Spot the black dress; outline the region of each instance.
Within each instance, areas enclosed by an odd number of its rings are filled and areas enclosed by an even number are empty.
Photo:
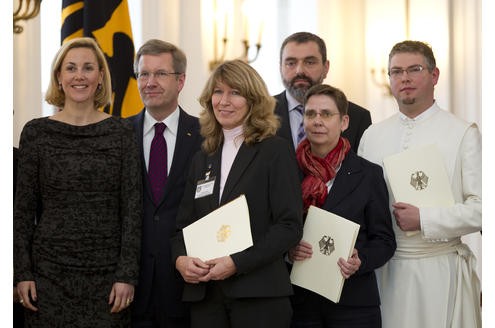
[[[38,308],[37,312],[25,310],[28,327],[130,327],[129,308],[117,314],[110,314],[109,295],[114,282],[137,284],[140,248],[142,197],[140,162],[137,144],[131,124],[121,118],[111,117],[97,123],[84,126],[75,126],[46,118],[35,119],[27,123],[21,135],[19,153],[18,181],[14,209],[14,272],[16,281],[35,280],[38,299],[35,304]]]

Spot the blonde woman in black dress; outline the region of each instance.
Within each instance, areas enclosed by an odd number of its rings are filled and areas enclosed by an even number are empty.
[[[109,104],[111,99],[111,85],[109,72],[104,55],[92,38],[77,38],[63,45],[53,61],[51,81],[45,100],[61,110],[51,116],[32,120],[25,125],[20,139],[17,188],[14,209],[14,273],[21,302],[24,306],[27,327],[128,327],[130,323],[129,305],[132,301],[138,274],[141,221],[141,179],[138,149],[131,125],[121,118],[111,116],[97,109]]]

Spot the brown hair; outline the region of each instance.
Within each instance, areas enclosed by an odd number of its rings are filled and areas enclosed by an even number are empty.
[[[294,42],[298,44],[311,42],[315,42],[318,46],[318,48],[322,58],[322,62],[325,63],[327,60],[327,51],[325,43],[323,39],[316,35],[312,33],[308,32],[297,32],[287,37],[283,42],[280,49],[280,55],[279,60],[282,65],[282,59],[283,51],[286,45],[290,42]]]
[[[311,87],[306,93],[304,99],[304,105],[311,96],[318,95],[324,95],[332,98],[335,102],[339,111],[341,117],[348,114],[348,101],[345,95],[341,90],[326,84],[322,84],[320,85],[316,85]]]
[[[136,54],[134,64],[134,71],[136,75],[138,73],[138,69],[139,61],[142,55],[158,55],[164,53],[171,53],[173,60],[173,68],[176,73],[185,73],[187,65],[187,59],[185,53],[180,49],[174,45],[168,42],[163,41],[158,39],[150,39],[141,46]],[[177,74],[175,78],[178,78]]]
[[[405,40],[394,45],[389,54],[389,65],[390,67],[390,62],[393,56],[399,53],[417,53],[423,55],[426,61],[427,67],[430,72],[436,67],[436,61],[431,47],[429,44],[419,41]]]

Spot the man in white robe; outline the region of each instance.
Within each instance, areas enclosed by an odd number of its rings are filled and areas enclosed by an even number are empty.
[[[481,327],[479,280],[475,271],[475,258],[468,246],[461,242],[461,236],[481,230],[482,205],[481,196],[481,136],[477,126],[463,121],[438,106],[434,98],[434,88],[438,81],[439,73],[432,50],[427,44],[415,41],[405,41],[394,45],[389,56],[389,71],[391,90],[398,103],[400,112],[383,121],[368,128],[363,135],[359,146],[358,155],[383,166],[383,158],[410,149],[435,143],[441,153],[451,185],[455,204],[449,207],[417,207],[394,199],[386,176],[397,242],[397,249],[394,257],[377,272],[381,298],[381,308],[384,328],[429,328],[452,327],[464,328]]]

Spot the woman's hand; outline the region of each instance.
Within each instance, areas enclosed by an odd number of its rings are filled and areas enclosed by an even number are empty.
[[[113,313],[117,313],[123,310],[129,306],[133,300],[134,296],[134,286],[126,283],[117,282],[113,284],[112,289],[109,296],[108,304],[112,305],[113,304],[112,308],[110,312]]]
[[[33,311],[37,311],[38,309],[31,303],[31,299],[33,301],[37,301],[36,285],[34,281],[22,281],[17,284],[17,290],[19,297],[19,303],[20,303],[26,308]]]
[[[311,244],[308,243],[303,240],[301,240],[298,245],[297,245],[289,250],[288,255],[290,261],[292,262],[297,261],[301,261],[312,257],[312,248]]]
[[[359,268],[361,264],[361,260],[359,258],[357,249],[354,248],[351,256],[347,261],[342,258],[339,258],[338,263],[339,266],[341,270],[341,272],[345,279],[347,279],[356,272]]]
[[[235,264],[230,256],[226,256],[206,261],[205,263],[210,266],[209,272],[204,278],[200,279],[201,281],[218,280],[223,280],[228,278],[236,273],[236,268]]]
[[[176,268],[181,274],[185,282],[190,283],[196,284],[201,281],[205,281],[205,277],[209,272],[210,266],[198,258],[195,258],[187,256],[179,256],[176,261]]]

